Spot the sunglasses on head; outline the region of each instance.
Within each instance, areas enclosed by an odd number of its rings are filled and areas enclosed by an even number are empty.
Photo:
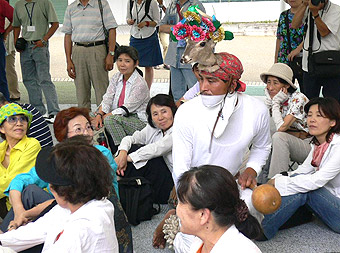
[[[8,123],[14,125],[12,124],[17,124],[18,121],[20,121],[20,123],[26,123],[28,122],[28,118],[26,116],[22,115],[17,115],[19,116],[10,116],[6,118],[6,120]]]

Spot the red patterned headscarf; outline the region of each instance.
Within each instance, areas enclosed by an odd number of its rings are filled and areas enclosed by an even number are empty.
[[[222,58],[222,63],[219,65],[219,69],[214,72],[201,71],[204,75],[213,76],[218,78],[224,81],[229,81],[227,80],[231,77],[237,80],[237,81],[240,86],[237,90],[237,91],[244,92],[246,88],[246,84],[243,82],[238,79],[240,79],[243,72],[243,67],[241,61],[235,56],[231,54],[225,52],[221,53],[216,54]]]

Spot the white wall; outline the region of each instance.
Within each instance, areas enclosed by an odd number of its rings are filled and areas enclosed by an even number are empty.
[[[221,22],[245,22],[268,21],[273,21],[278,19],[280,14],[284,9],[288,9],[289,6],[282,1],[267,1],[245,2],[238,2],[208,3],[204,3],[206,10],[207,14],[211,15],[215,15],[217,19]],[[116,20],[119,25],[126,24],[126,20],[127,4],[128,0],[108,0],[112,11]],[[333,3],[340,5],[340,0],[332,0]],[[73,2],[75,0],[69,0],[69,3]]]

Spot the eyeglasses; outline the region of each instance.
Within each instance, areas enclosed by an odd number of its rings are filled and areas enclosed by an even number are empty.
[[[92,125],[88,124],[84,127],[86,128],[84,128],[80,126],[76,127],[71,131],[68,131],[70,132],[68,133],[73,132],[77,134],[83,134],[86,130],[88,133],[93,131],[94,129]]]
[[[10,116],[6,118],[6,121],[10,124],[12,125],[17,124],[17,123],[19,120],[21,124],[26,123],[28,122],[28,118],[26,116],[22,115],[18,116]]]

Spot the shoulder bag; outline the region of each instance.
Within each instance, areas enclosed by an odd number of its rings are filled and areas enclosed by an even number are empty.
[[[330,77],[340,77],[340,50],[330,50],[314,53],[312,47],[313,43],[314,27],[314,19],[311,12],[309,17],[310,21],[310,26],[308,56],[308,73],[309,73],[317,77],[329,78]],[[320,33],[317,30],[317,37],[321,45],[322,42]]]
[[[101,0],[98,0],[99,10],[100,10],[102,23],[105,37],[105,41],[107,52],[109,52],[109,31],[106,29],[103,18],[103,8]],[[115,51],[115,56],[117,52],[117,51],[119,47],[119,44],[116,42],[115,48],[114,53]],[[114,63],[116,59],[116,57],[114,59]]]

